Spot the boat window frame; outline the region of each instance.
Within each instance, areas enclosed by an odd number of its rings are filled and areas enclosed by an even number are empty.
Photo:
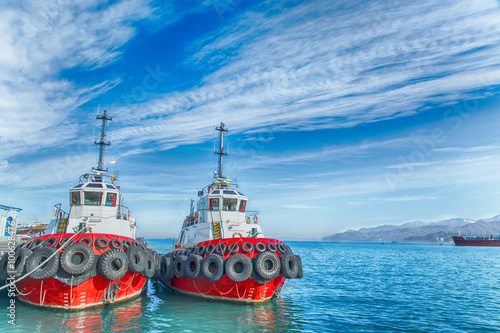
[[[84,203],[82,203],[86,206],[101,206],[102,204],[102,197],[103,192],[99,191],[83,191],[84,193]],[[97,204],[91,203],[87,203],[87,193],[91,194],[91,193],[95,194],[99,194],[99,201],[90,201],[93,202],[98,202]]]

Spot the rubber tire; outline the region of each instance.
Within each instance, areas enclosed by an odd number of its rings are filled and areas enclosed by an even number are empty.
[[[173,262],[171,257],[168,257],[164,255],[161,259],[160,270],[160,281],[161,281],[166,284],[166,282],[170,280],[174,277],[173,268]]]
[[[137,246],[133,246],[128,249],[127,248],[126,254],[128,261],[128,270],[133,273],[141,273],[145,268],[145,255],[141,247]]]
[[[8,272],[7,274],[8,266],[8,253],[5,253],[1,256],[0,261],[0,281],[5,281],[8,277]]]
[[[192,246],[189,250],[189,254],[191,255],[192,254],[196,254],[197,250],[197,247],[196,246]]]
[[[273,252],[273,253],[277,251],[277,247],[276,244],[275,244],[271,242],[270,241],[267,245],[267,247],[268,251]]]
[[[216,246],[215,251],[215,253],[220,255],[223,256],[225,255],[227,248],[226,244],[222,243],[220,243]]]
[[[109,245],[109,241],[104,237],[100,237],[96,239],[94,243],[95,248],[99,249],[100,250],[105,250]]]
[[[74,275],[79,275],[83,274],[89,270],[92,266],[95,259],[95,255],[92,248],[89,245],[77,243],[66,247],[64,251],[60,257],[60,264],[62,269],[69,274]],[[78,264],[73,263],[73,256],[83,254],[83,260]]]
[[[110,246],[112,249],[116,249],[121,250],[123,246],[123,244],[121,240],[117,238],[115,238],[110,241]]]
[[[228,246],[228,250],[229,254],[236,254],[239,250],[239,244],[237,243],[232,243]]]
[[[251,279],[260,284],[265,284],[269,282],[271,280],[267,280],[262,278],[256,274],[255,270],[253,270],[251,275],[250,278]]]
[[[24,275],[27,260],[30,256],[32,253],[32,251],[28,249],[19,249],[15,251],[14,258],[14,268],[15,274],[14,276],[16,279]]]
[[[209,281],[214,282],[220,280],[224,275],[224,259],[220,255],[212,253],[205,257],[202,263],[202,275]],[[216,267],[215,268],[215,272],[212,272],[210,269],[213,263]]]
[[[196,255],[197,254],[201,256],[203,256],[205,253],[206,246],[202,244],[203,245],[200,245],[197,249]]]
[[[80,244],[82,244],[90,246],[92,245],[92,239],[89,237],[83,237],[79,239],[77,243]],[[84,243],[85,242],[87,243]]]
[[[202,276],[201,268],[202,260],[203,260],[201,256],[196,254],[191,254],[187,259],[185,263],[185,272],[187,277],[191,279],[197,279]]]
[[[31,245],[29,249],[32,250],[38,247],[42,247],[44,242],[42,239],[38,238],[39,239],[32,240]]]
[[[241,250],[245,253],[250,253],[252,252],[254,247],[252,243],[248,242],[243,242],[241,246]]]
[[[261,253],[257,256],[254,259],[253,265],[256,272],[260,277],[267,280],[271,280],[279,276],[281,271],[281,263],[277,255],[274,253],[266,251],[266,252]]]
[[[145,267],[141,274],[144,278],[148,279],[153,278],[154,275],[155,277],[156,268],[156,264],[154,256],[152,253],[148,252],[145,257]]]
[[[266,245],[261,242],[257,242],[254,247],[255,251],[255,252],[260,253],[261,253],[265,252],[267,247],[266,246]]]
[[[208,244],[205,251],[206,254],[209,255],[213,253],[216,247],[215,244],[211,243],[212,244]]]
[[[286,252],[286,248],[284,243],[278,243],[277,245],[277,249],[280,254],[284,254]]]
[[[298,260],[296,256],[291,252],[287,252],[281,256],[281,272],[284,278],[291,279],[296,278],[299,270],[298,267]]]
[[[60,239],[59,244],[61,246],[62,246],[72,237],[64,237]],[[74,244],[74,239],[70,239],[72,240],[65,246],[69,246],[73,244]]]
[[[179,255],[174,261],[173,266],[174,276],[178,279],[182,279],[186,277],[185,265],[187,258],[185,255]]]
[[[296,277],[296,278],[300,279],[303,278],[304,274],[303,276],[303,271],[302,267],[301,258],[299,255],[296,255],[296,257],[298,261],[298,273]]]
[[[126,254],[120,250],[110,249],[102,254],[99,260],[98,265],[98,271],[101,276],[105,279],[111,281],[120,280],[127,273],[128,265],[128,260]],[[122,265],[117,269],[115,269],[114,264],[115,260],[121,261]]]
[[[251,275],[253,270],[252,263],[251,259],[246,256],[247,255],[241,254],[235,254],[227,259],[225,264],[225,268],[226,274],[228,278],[235,282],[242,282],[247,280]],[[235,267],[239,264],[243,265],[243,268],[241,272],[237,272]]]
[[[26,271],[29,272],[36,268],[44,261],[55,252],[58,252],[54,248],[45,246],[37,249],[31,254],[26,263]],[[59,260],[60,254],[58,253],[49,260],[43,268],[39,268],[30,275],[31,278],[38,280],[44,280],[49,278],[55,275],[59,267]]]
[[[122,241],[123,245],[122,249],[125,251],[132,246],[132,242],[130,240],[126,239],[125,239]]]
[[[55,247],[58,243],[57,239],[54,237],[50,237],[46,239],[43,244],[45,246],[52,247],[56,248]]]

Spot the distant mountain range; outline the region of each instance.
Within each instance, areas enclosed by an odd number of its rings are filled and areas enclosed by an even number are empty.
[[[420,221],[410,222],[400,225],[383,225],[371,228],[364,228],[357,230],[352,230],[327,236],[322,238],[323,241],[348,241],[399,242],[451,242],[454,235],[473,236],[496,236],[500,235],[500,214],[489,219],[474,220],[465,218],[456,218],[431,222],[424,222]]]

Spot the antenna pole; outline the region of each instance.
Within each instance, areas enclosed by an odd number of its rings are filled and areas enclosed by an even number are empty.
[[[97,169],[95,169],[95,171],[106,172],[108,170],[103,168],[104,147],[107,146],[111,145],[111,142],[107,142],[105,141],[106,133],[106,121],[112,121],[112,117],[108,117],[107,115],[107,111],[105,109],[102,116],[98,115],[96,117],[98,120],[102,119],[102,128],[101,137],[100,141],[94,141],[94,144],[100,145],[100,149],[98,165]]]
[[[225,178],[223,174],[223,156],[227,156],[229,154],[224,151],[223,136],[223,132],[228,132],[228,130],[223,122],[220,122],[220,127],[216,127],[216,130],[220,132],[220,144],[219,151],[215,151],[214,153],[219,156],[218,169],[218,173],[216,178]]]

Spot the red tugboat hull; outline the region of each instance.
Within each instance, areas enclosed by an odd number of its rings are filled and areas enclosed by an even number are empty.
[[[496,238],[488,237],[466,237],[468,238],[461,236],[454,236],[452,237],[456,246],[500,246],[500,239]]]
[[[286,279],[281,273],[276,278],[266,281],[258,278],[259,282],[250,277],[244,281],[236,282],[230,279],[225,273],[220,280],[214,281],[209,281],[203,275],[196,279],[192,279],[188,277],[182,278],[173,277],[170,281],[163,281],[168,287],[177,292],[185,295],[208,300],[229,302],[245,304],[257,304],[264,303],[279,295]],[[257,243],[262,243],[268,247],[269,242],[275,245],[279,244],[284,245],[281,241],[264,238],[232,238],[207,241],[197,244],[197,249],[201,246],[207,247],[211,244],[217,245],[223,244],[227,247],[233,243],[242,244],[249,241],[253,246],[253,251],[246,253],[240,249],[235,253],[231,254],[227,252],[220,256],[226,260],[236,253],[242,253],[250,259],[254,258],[260,253],[255,250]],[[280,259],[282,255],[278,250],[274,252]],[[206,253],[203,256],[205,259],[208,254]],[[177,249],[182,251],[184,249]]]
[[[59,267],[57,273],[52,277],[46,279],[38,280],[29,276],[16,283],[17,291],[19,292],[18,299],[26,303],[39,307],[63,310],[78,310],[122,302],[138,296],[147,288],[147,279],[139,273],[126,272],[124,276],[115,280],[109,280],[98,274],[92,274],[81,282],[78,282],[78,276],[67,276]],[[110,245],[98,249],[95,245],[97,240],[104,238],[111,244],[116,238],[123,243],[139,244],[133,239],[128,237],[105,234],[78,234],[74,239],[76,244],[83,238],[90,238],[90,245],[96,256],[100,256],[107,251],[112,249]],[[53,234],[37,237],[30,241],[25,247],[29,248],[31,244],[36,244],[38,239],[44,242],[54,237],[57,241],[56,249],[62,254],[65,249],[59,250],[64,243],[63,239],[73,236],[75,234]],[[30,248],[36,253],[36,245]]]

